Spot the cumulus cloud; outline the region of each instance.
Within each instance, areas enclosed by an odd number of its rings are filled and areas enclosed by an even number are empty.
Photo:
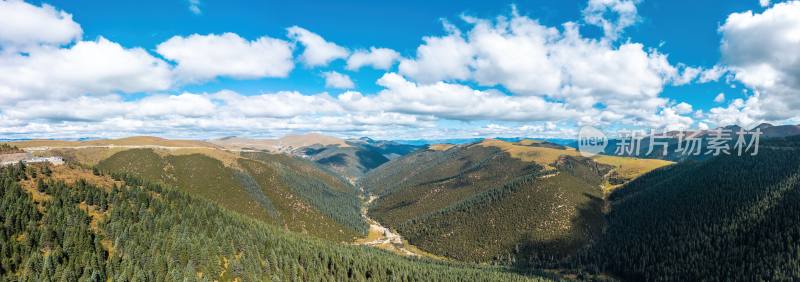
[[[33,50],[28,54],[9,54],[0,56],[0,105],[12,100],[68,97],[89,94],[106,94],[112,92],[134,92],[155,91],[168,89],[172,85],[171,69],[167,63],[151,55],[141,48],[127,48],[101,37],[95,41],[81,41],[68,48],[49,48]]]
[[[470,72],[469,65],[472,61],[474,52],[473,48],[466,42],[459,31],[451,26],[447,25],[449,32],[448,36],[438,37],[423,37],[424,43],[417,48],[416,53],[416,59],[401,59],[399,66],[399,72],[420,82],[426,83],[430,83],[443,80],[456,79],[464,80],[470,78]]]
[[[413,128],[431,128],[436,119],[432,117],[420,116],[376,110],[354,111],[346,110],[342,101],[325,93],[309,95],[296,92],[281,92],[244,95],[227,90],[215,93],[184,93],[177,95],[155,95],[136,100],[125,100],[120,95],[85,96],[52,101],[38,100],[20,101],[0,112],[0,136],[12,136],[31,137],[56,135],[60,137],[83,136],[90,134],[107,134],[113,136],[154,133],[188,137],[194,134],[203,134],[197,137],[206,137],[210,134],[228,135],[238,133],[249,134],[260,131],[271,133],[315,130],[320,131],[383,134],[396,133]]]
[[[7,0],[0,0],[0,48],[6,51],[26,50],[43,44],[50,45],[60,45],[69,43],[79,39],[83,33],[79,24],[73,21],[72,15],[46,4],[39,6],[32,5],[23,1]]]
[[[759,5],[762,7],[767,7],[769,6],[771,1],[769,0],[759,0]]]
[[[214,95],[214,99],[221,101],[223,112],[230,113],[236,113],[248,118],[259,117],[282,118],[288,118],[306,115],[316,115],[338,113],[342,113],[342,107],[337,101],[326,93],[311,95],[305,95],[301,93],[292,91],[286,91],[247,96],[230,91],[223,91]]]
[[[636,6],[640,0],[589,0],[586,8],[582,11],[585,22],[603,28],[604,32],[606,38],[613,40],[617,39],[624,29],[636,23],[638,16]],[[613,14],[616,18],[615,20],[608,17],[609,14]]]
[[[748,123],[755,120],[780,121],[792,118],[800,115],[800,54],[797,50],[800,45],[800,11],[800,0],[775,4],[761,13],[746,12],[730,14],[719,30],[722,35],[721,49],[722,53],[722,61],[735,79],[754,91],[745,101],[735,100],[725,108],[719,108],[712,110],[717,121],[723,124],[738,122]]]
[[[349,51],[343,47],[327,41],[319,35],[298,26],[293,26],[287,29],[288,37],[302,44],[305,48],[300,58],[308,67],[324,66],[328,65],[333,60],[348,57]]]
[[[729,103],[727,107],[719,107],[710,109],[708,115],[708,121],[718,126],[737,125],[747,128],[751,128],[761,121],[758,116],[765,114],[764,113],[761,108],[761,102],[758,95],[745,99],[735,99]]]
[[[517,121],[522,120],[546,120],[561,119],[576,115],[575,111],[568,109],[562,104],[548,102],[542,98],[533,96],[529,97],[510,96],[496,91],[484,91],[476,90],[464,85],[441,82],[430,84],[416,84],[395,73],[387,73],[376,82],[385,89],[374,95],[366,96],[356,92],[346,92],[338,97],[350,109],[378,109],[386,111],[418,115],[430,115],[442,118],[458,120],[485,120],[489,119]]]
[[[66,121],[77,122],[92,122],[101,121],[107,118],[127,112],[130,108],[124,105],[121,98],[114,96],[94,97],[82,96],[64,100],[28,100],[17,103],[12,107],[3,110],[3,118],[6,119],[24,121],[29,122],[33,121],[62,122]]]
[[[369,50],[357,50],[348,58],[346,68],[349,70],[357,70],[364,66],[370,66],[376,69],[387,70],[399,59],[400,55],[397,51],[391,49],[371,47]]]
[[[561,34],[557,29],[543,26],[536,21],[525,17],[515,16],[511,19],[498,18],[496,22],[482,19],[467,19],[475,25],[468,35],[470,46],[476,56],[473,61],[469,62],[472,68],[474,79],[480,84],[489,86],[501,84],[516,94],[527,95],[554,95],[559,89],[564,76],[561,72],[559,63],[554,61],[552,55],[555,48],[550,48],[559,38]]]
[[[323,72],[322,75],[325,80],[325,86],[329,88],[347,89],[351,89],[355,87],[355,85],[349,76],[335,71],[331,71],[327,72]]]
[[[135,106],[129,111],[129,115],[133,117],[149,117],[154,118],[177,117],[200,117],[209,116],[215,113],[217,107],[207,96],[189,93],[184,93],[179,95],[155,95],[146,97],[134,103]]]
[[[726,71],[728,71],[724,66],[716,65],[712,67],[713,68],[703,70],[699,75],[699,77],[698,82],[703,83],[711,82],[713,81],[717,81],[728,72]]]
[[[691,113],[693,108],[692,105],[689,104],[685,102],[679,102],[674,108],[677,114],[687,114]]]
[[[666,84],[687,84],[701,74],[701,69],[683,66],[677,67],[669,63],[666,55],[638,43],[630,42],[615,44],[607,40],[599,40],[582,37],[575,23],[566,23],[560,28],[544,26],[536,20],[514,13],[509,17],[499,17],[493,20],[468,17],[463,18],[471,28],[468,32],[463,33],[451,25],[446,24],[447,35],[437,37],[426,37],[417,50],[416,58],[400,60],[399,73],[423,84],[435,83],[442,80],[473,82],[486,87],[502,86],[516,96],[536,96],[562,102],[566,107],[584,112],[585,116],[580,118],[584,123],[613,122],[647,123],[658,117],[668,105],[669,100],[659,96]]]
[[[198,15],[202,14],[202,10],[200,8],[200,0],[188,0],[189,4],[189,9],[193,14]]]
[[[720,93],[714,98],[714,102],[719,103],[725,102],[726,98],[724,93]]]
[[[552,27],[516,13],[491,19],[461,17],[467,24],[463,31],[445,21],[445,35],[424,37],[412,57],[404,59],[393,49],[373,47],[353,52],[297,25],[287,29],[289,41],[266,37],[248,40],[233,33],[175,36],[155,47],[161,59],[140,48],[128,48],[102,38],[92,41],[80,41],[80,26],[69,38],[44,36],[1,43],[4,49],[33,44],[37,48],[0,53],[0,136],[29,133],[28,137],[57,134],[62,137],[97,132],[138,133],[229,134],[260,131],[274,133],[315,130],[379,136],[425,136],[440,121],[468,124],[463,131],[436,129],[437,134],[473,134],[496,135],[500,132],[524,135],[547,132],[562,132],[557,124],[601,124],[614,123],[684,129],[695,122],[692,117],[727,121],[734,112],[763,113],[761,104],[770,99],[772,88],[747,82],[758,97],[704,115],[687,103],[680,103],[660,96],[665,85],[678,85],[705,80],[717,80],[727,72],[745,82],[749,63],[730,61],[710,69],[671,64],[663,53],[638,43],[614,41],[621,32],[636,21],[636,1],[592,0],[584,11],[584,21],[603,27],[607,35],[599,40],[582,36],[575,22]],[[285,91],[246,95],[227,90],[214,93],[181,93],[177,86],[225,77],[241,79],[288,76],[294,67],[293,52],[297,44],[303,45],[298,60],[309,67],[325,66],[338,59],[346,59],[346,70],[357,70],[365,66],[388,71],[376,83],[381,89],[374,93],[351,91],[336,96]],[[348,75],[328,70],[322,73],[328,88],[353,89],[355,85]],[[59,20],[61,25],[70,27],[71,16],[46,5],[36,8]],[[777,76],[775,85],[788,85],[788,76]],[[790,72],[798,68],[774,66],[775,72]],[[746,48],[722,49],[725,56]],[[144,97],[128,98],[123,94],[141,92]],[[735,48],[736,36],[723,37]],[[618,16],[614,21],[604,18],[610,13]],[[0,26],[0,40],[14,37],[4,35]],[[729,19],[720,30],[726,35]]]
[[[586,95],[599,94],[628,97],[657,95],[666,83],[678,77],[678,70],[667,61],[666,55],[645,48],[641,43],[625,43],[615,47],[608,42],[589,39],[581,36],[575,24],[566,23],[562,30],[541,25],[535,20],[521,16],[514,16],[510,19],[500,17],[494,21],[482,19],[466,18],[473,26],[466,37],[454,30],[444,37],[425,37],[425,43],[418,48],[416,59],[402,59],[399,69],[400,73],[423,83],[452,79],[465,80],[472,78],[479,83],[487,86],[502,85],[518,95],[561,96],[580,91]]]
[[[190,81],[206,80],[222,76],[243,79],[270,77],[286,77],[294,67],[291,44],[285,41],[268,37],[261,37],[252,41],[247,40],[234,33],[226,33],[219,35],[212,34],[208,35],[193,34],[187,37],[175,36],[157,46],[156,51],[165,58],[177,63],[176,74],[182,79]]]

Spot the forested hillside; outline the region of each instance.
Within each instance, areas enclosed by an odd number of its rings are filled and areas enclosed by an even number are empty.
[[[413,244],[428,252],[464,261],[512,264],[522,267],[552,265],[571,255],[598,236],[604,224],[603,213],[604,193],[612,185],[608,181],[612,175],[622,182],[653,168],[669,164],[661,161],[606,157],[595,159],[580,157],[577,152],[556,144],[529,141],[513,143],[496,140],[487,140],[479,143],[450,147],[438,147],[414,153],[386,164],[369,173],[361,183],[367,191],[380,196],[370,208],[369,213],[380,222],[396,230]]]
[[[188,193],[209,199],[227,208],[245,215],[292,230],[338,241],[350,241],[355,237],[365,233],[367,226],[360,214],[357,191],[349,183],[318,168],[313,163],[284,156],[265,154],[250,154],[253,159],[245,158],[235,158],[227,164],[218,159],[202,154],[176,155],[161,155],[150,149],[132,149],[117,153],[99,163],[96,167],[103,171],[128,174],[148,180],[174,186]]]
[[[577,264],[593,271],[611,272],[630,280],[670,280],[681,281],[704,280],[787,281],[800,279],[800,137],[777,139],[762,143],[758,156],[721,156],[702,162],[686,162],[650,173],[630,183],[610,196],[612,205],[605,236],[583,254]]]
[[[54,171],[42,166],[7,166],[0,170],[0,280],[5,281],[321,281],[517,281],[535,279],[507,273],[500,269],[407,259],[370,248],[344,245],[282,230],[258,220],[220,208],[212,202],[185,192],[125,175],[115,174],[115,180],[75,168],[60,168]]]

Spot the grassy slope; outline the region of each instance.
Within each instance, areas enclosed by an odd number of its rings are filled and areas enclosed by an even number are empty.
[[[256,161],[240,159],[237,164],[243,171],[226,166],[219,160],[199,154],[161,156],[150,149],[133,149],[120,152],[99,163],[98,167],[105,171],[122,172],[175,186],[187,192],[212,200],[229,209],[260,220],[282,226],[290,230],[312,234],[324,238],[341,241],[350,241],[352,237],[362,233],[358,226],[348,228],[337,222],[304,199],[287,189],[287,184],[279,176],[275,168]],[[328,189],[322,183],[318,189]],[[247,178],[255,180],[254,186]]]

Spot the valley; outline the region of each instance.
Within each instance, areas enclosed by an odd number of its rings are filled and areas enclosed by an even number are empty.
[[[694,1],[607,0],[528,1],[214,1],[210,0],[132,1],[0,0],[0,282],[341,282],[429,282],[590,281],[595,282],[800,281],[800,0]]]
[[[437,146],[432,149],[418,151],[369,173],[363,182],[367,190],[380,196],[370,210],[376,219],[402,234],[414,245],[435,254],[463,261],[506,265],[534,261],[538,264],[555,261],[570,255],[599,236],[604,225],[605,195],[623,183],[651,170],[672,164],[666,161],[603,156],[592,159],[580,157],[576,150],[557,145],[527,140],[515,143],[497,140],[486,140],[481,142],[456,146]],[[612,185],[608,182],[613,178],[616,182]]]
[[[464,144],[439,144],[416,147],[366,139],[337,141],[331,136],[314,143],[316,135],[302,138],[303,146],[279,151],[200,141],[175,141],[151,137],[73,142],[28,141],[5,144],[7,154],[29,153],[41,157],[63,157],[63,166],[30,163],[23,176],[14,170],[17,164],[5,166],[5,175],[17,175],[23,193],[27,193],[40,213],[47,211],[57,196],[33,179],[43,178],[44,186],[63,185],[91,191],[97,187],[110,199],[78,201],[79,210],[92,218],[87,230],[95,233],[108,263],[116,256],[132,252],[115,240],[114,222],[124,220],[114,216],[113,194],[120,189],[160,200],[168,190],[183,201],[201,202],[259,230],[267,228],[274,238],[298,238],[294,246],[313,244],[357,252],[369,249],[382,259],[377,269],[398,263],[420,264],[413,268],[442,267],[443,273],[473,273],[479,277],[504,277],[501,281],[522,279],[681,280],[710,276],[751,275],[773,278],[790,277],[798,257],[780,250],[782,243],[794,250],[793,200],[797,187],[799,141],[795,136],[765,140],[761,155],[743,158],[729,156],[675,163],[657,159],[599,155],[588,159],[571,147],[526,138],[515,142],[490,139]],[[223,259],[222,269],[207,262],[199,264],[197,255],[177,259],[185,263],[191,260],[201,277],[213,272],[222,280],[234,280],[259,271],[234,272],[229,263],[247,263],[242,254],[258,249],[261,257],[261,247],[249,246],[224,255],[201,255]],[[298,267],[304,275],[340,277],[338,271],[316,272],[301,262],[300,266],[277,265],[281,277],[290,277]],[[707,254],[685,244],[667,246],[678,239],[696,245],[711,244],[694,238],[713,238],[719,247],[703,247]],[[736,252],[772,254],[768,263],[741,258]],[[753,273],[737,273],[734,259],[747,262]],[[733,182],[725,171],[740,171],[743,183]],[[707,265],[704,272],[681,269],[686,264]],[[347,275],[373,276],[374,272],[351,271]],[[341,163],[316,155],[341,156]],[[288,256],[305,256],[308,252],[289,251]],[[43,176],[42,168],[47,166],[53,175]],[[761,243],[748,244],[736,243],[745,239]],[[15,270],[25,266],[12,264]]]

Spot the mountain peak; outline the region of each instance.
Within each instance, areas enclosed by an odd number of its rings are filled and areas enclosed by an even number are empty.
[[[721,128],[723,129],[730,130],[735,132],[740,130],[743,127],[733,124],[735,125],[729,125]]]
[[[764,129],[773,127],[775,125],[773,125],[769,123],[762,123],[760,124],[754,128],[753,129],[753,130],[758,129],[764,130]]]
[[[296,147],[294,148],[318,144],[319,145],[338,145],[342,147],[349,147],[345,141],[345,140],[339,138],[318,133],[305,133],[307,134],[295,135],[287,135],[277,140],[283,145],[286,146]]]

